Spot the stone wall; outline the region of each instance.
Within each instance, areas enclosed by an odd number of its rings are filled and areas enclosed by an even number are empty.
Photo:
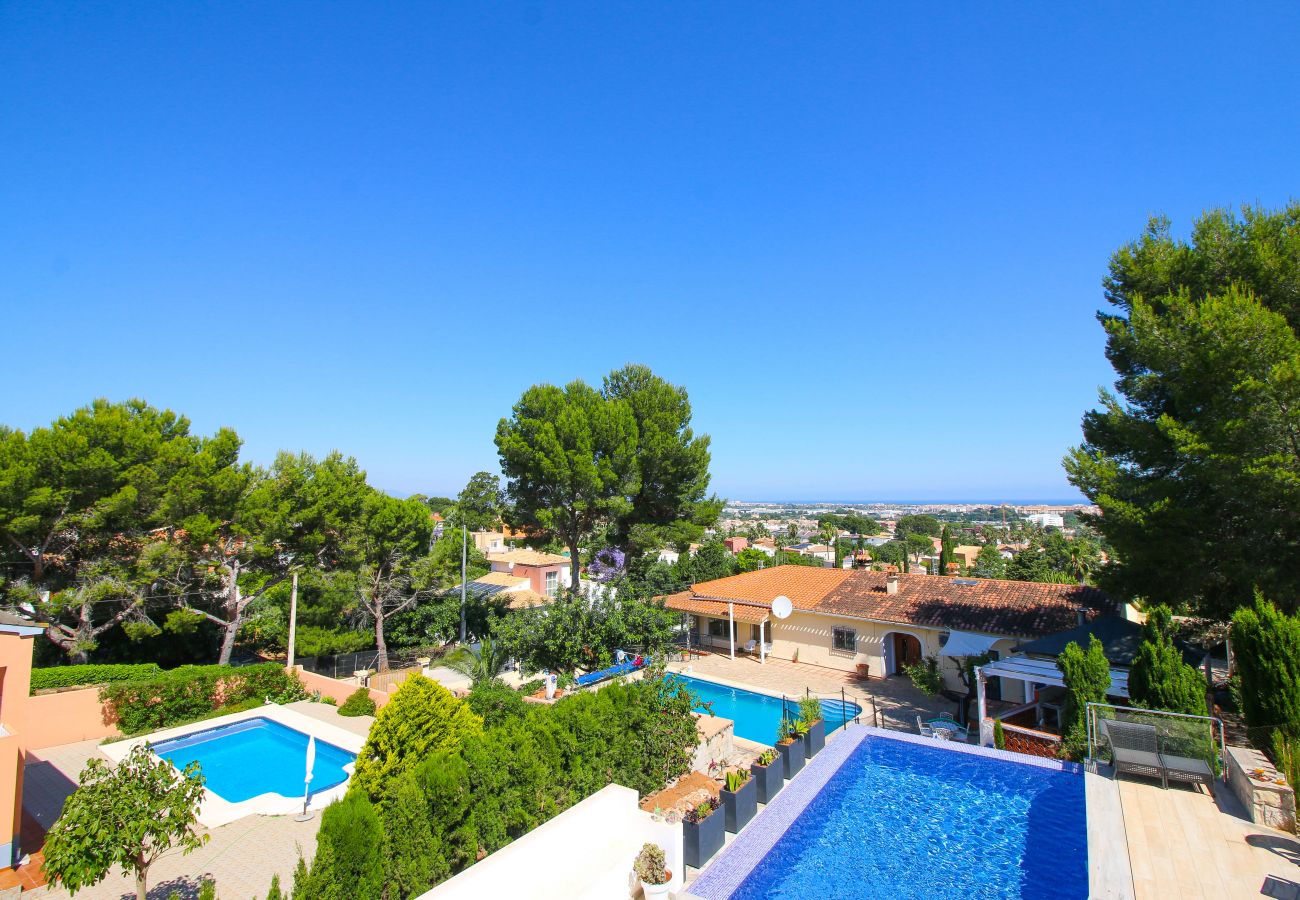
[[[1296,807],[1294,789],[1290,785],[1278,783],[1279,773],[1266,756],[1253,748],[1229,746],[1228,751],[1228,783],[1235,796],[1242,802],[1254,823],[1294,833],[1296,829]],[[1254,774],[1262,770],[1262,776]]]

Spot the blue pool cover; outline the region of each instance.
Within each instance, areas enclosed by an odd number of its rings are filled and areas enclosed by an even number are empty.
[[[672,679],[685,683],[701,702],[695,709],[734,721],[734,735],[768,745],[773,745],[777,738],[777,730],[782,718],[782,702],[781,698],[727,686],[684,675],[671,675]],[[843,702],[838,698],[821,700],[826,730],[829,734],[860,714],[860,707],[851,701]],[[786,703],[786,715],[797,718],[799,714],[797,699],[788,699]]]
[[[199,763],[208,789],[229,802],[239,802],[268,792],[290,797],[303,796],[308,735],[262,717],[258,717],[151,744],[153,752],[180,769],[196,759]],[[355,761],[353,754],[317,738],[311,791],[318,792],[342,783],[348,776],[343,767]]]
[[[584,686],[596,683],[617,676],[632,672],[649,664],[651,660],[646,656],[638,666],[635,662],[635,658],[627,660],[604,669],[575,677],[575,683],[579,686]]]
[[[1043,898],[1049,900],[1087,898],[1089,889],[1084,778],[1078,766],[1051,761],[1014,762],[1000,751],[952,748],[922,738],[887,736],[877,729],[855,726],[831,744],[705,869],[690,891],[705,900],[826,897],[875,898]]]

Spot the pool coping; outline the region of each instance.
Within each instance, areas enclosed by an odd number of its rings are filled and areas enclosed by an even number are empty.
[[[731,897],[841,767],[848,757],[867,737],[877,737],[1046,769],[1083,775],[1090,892],[1094,890],[1094,817],[1088,814],[1088,802],[1097,792],[1090,789],[1088,778],[1100,778],[1077,763],[1031,756],[989,747],[952,743],[871,726],[850,723],[842,729],[840,739],[827,745],[742,831],[735,840],[723,848],[688,887],[688,896],[700,900],[724,900]],[[1131,875],[1125,892],[1119,878],[1105,878],[1105,892],[1091,895],[1123,898],[1132,896]]]
[[[741,691],[767,697],[777,701],[798,703],[801,698],[797,695],[780,695],[746,684],[722,678],[701,676],[689,671],[683,671],[668,669],[667,675],[688,678],[698,681],[702,681],[733,690]],[[834,738],[838,738],[849,725],[857,723],[847,719],[842,726],[824,736],[828,745]],[[736,735],[736,739],[746,741],[758,747],[765,749],[773,747],[775,743],[765,743]],[[856,696],[852,701],[859,709],[858,717],[866,712]],[[708,714],[715,718],[733,721],[714,714]],[[815,695],[820,698],[828,695]],[[702,712],[697,715],[707,715]]]
[[[100,746],[99,751],[115,764],[120,763],[136,746],[184,737],[252,719],[263,718],[331,744],[353,754],[359,754],[365,738],[339,727],[276,704],[266,704],[256,708],[157,731],[150,734]],[[289,798],[277,793],[266,793],[238,802],[230,802],[206,787],[198,816],[199,823],[209,828],[219,827],[250,815],[285,815],[302,812],[303,800],[301,796]],[[337,785],[312,794],[308,808],[316,811],[344,795],[350,778]]]

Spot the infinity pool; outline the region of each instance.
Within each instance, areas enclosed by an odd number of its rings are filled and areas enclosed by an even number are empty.
[[[1067,900],[1089,896],[1085,779],[1077,765],[1052,761],[1019,762],[1000,756],[998,751],[946,746],[912,736],[898,737],[855,725],[822,752],[709,864],[689,890],[703,900],[760,900],[822,896],[862,898],[978,898]]]
[[[192,761],[198,761],[208,789],[226,801],[237,803],[265,793],[274,793],[289,797],[301,797],[303,793],[308,735],[265,718],[258,717],[151,744],[152,751],[181,770]],[[319,792],[344,782],[350,774],[343,768],[355,762],[354,754],[317,739],[311,792]]]
[[[702,701],[697,711],[710,711],[713,715],[734,720],[734,735],[768,745],[774,744],[782,717],[782,698],[727,686],[681,674],[670,677],[685,683]],[[843,702],[838,699],[821,699],[827,735],[861,714],[861,708],[851,701]],[[798,717],[798,698],[787,700],[788,715]]]

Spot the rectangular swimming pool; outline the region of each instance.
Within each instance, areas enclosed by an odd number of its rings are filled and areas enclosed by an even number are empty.
[[[688,890],[704,900],[749,900],[827,896],[860,898],[957,897],[1063,900],[1089,896],[1085,779],[1078,765],[1050,761],[1014,762],[995,751],[950,747],[911,736],[894,737],[878,729],[854,726],[818,756],[704,871]]]
[[[290,798],[303,796],[308,735],[266,718],[257,717],[150,744],[151,751],[181,769],[192,761],[198,760],[208,789],[226,801],[236,803],[267,793],[277,794]],[[345,768],[355,761],[356,755],[317,738],[311,792],[316,793],[340,784],[350,776]]]
[[[727,686],[682,674],[675,674],[668,677],[685,683],[702,702],[695,709],[734,721],[734,735],[771,746],[777,740],[777,730],[782,718],[782,698]],[[826,698],[821,699],[827,735],[858,716],[862,709],[855,703]],[[798,717],[798,698],[790,698],[786,704],[787,716]]]

